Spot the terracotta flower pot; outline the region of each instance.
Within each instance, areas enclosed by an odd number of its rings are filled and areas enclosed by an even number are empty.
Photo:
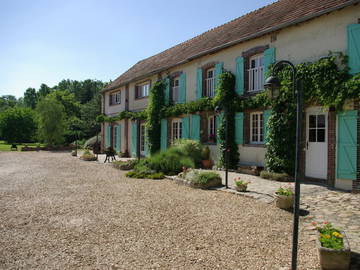
[[[293,207],[294,196],[292,195],[288,196],[284,195],[278,195],[276,192],[275,194],[276,202],[276,206],[281,209],[289,209]]]
[[[207,169],[211,169],[213,164],[212,160],[202,160],[202,164],[203,168]]]
[[[351,250],[349,245],[348,240],[344,232],[340,233],[344,235],[343,241],[344,245],[344,248],[340,250],[336,250],[328,248],[322,247],[320,240],[320,233],[318,232],[317,244],[319,253],[321,269],[326,270],[345,270],[349,269],[351,257]]]
[[[235,187],[236,191],[241,192],[245,192],[247,189],[247,185],[235,185]]]

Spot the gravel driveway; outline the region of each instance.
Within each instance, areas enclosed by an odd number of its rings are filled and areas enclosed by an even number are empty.
[[[122,172],[107,165],[94,162],[85,162],[73,157],[69,153],[31,152],[7,153],[1,152],[0,160],[0,269],[182,269],[288,269],[290,264],[292,215],[271,205],[265,204],[246,197],[232,195],[225,192],[197,190],[178,185],[169,180],[139,180],[126,178]],[[318,258],[315,242],[302,234],[300,239],[299,262],[299,269],[318,269]]]

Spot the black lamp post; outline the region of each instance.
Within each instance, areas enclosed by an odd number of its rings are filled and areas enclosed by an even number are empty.
[[[301,87],[298,87],[298,82],[297,78],[296,69],[294,65],[290,62],[285,60],[283,60],[276,63],[273,67],[272,76],[266,79],[264,86],[267,90],[268,88],[270,98],[275,99],[279,96],[280,81],[275,75],[279,67],[283,65],[287,65],[291,67],[293,78],[293,92],[296,97],[297,107],[296,137],[296,148],[295,171],[295,198],[294,203],[293,230],[292,255],[291,270],[297,270],[297,260],[298,242],[299,220],[299,216],[300,208],[299,210],[300,198],[300,185],[299,172],[300,156],[301,134],[302,112],[302,92]]]
[[[225,120],[225,187],[228,188],[228,167],[229,159],[228,134],[228,122],[226,118]],[[222,109],[220,106],[216,106],[215,108],[215,112],[218,114],[220,113]],[[226,117],[226,108],[224,108],[224,117]]]

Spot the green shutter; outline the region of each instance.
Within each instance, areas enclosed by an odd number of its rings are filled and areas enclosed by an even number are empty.
[[[348,63],[349,63],[350,73],[353,74],[360,73],[360,24],[351,24],[347,26],[348,44],[348,54],[349,58]]]
[[[220,74],[221,75],[223,71],[223,62],[221,62],[215,65],[215,92],[214,92],[216,95],[216,90],[218,86],[219,78]]]
[[[237,57],[236,60],[236,93],[239,95],[243,95],[244,93],[244,58],[242,57]]]
[[[188,116],[183,118],[182,119],[182,138],[185,139],[189,139],[190,137],[190,117]]]
[[[268,49],[264,51],[264,68],[265,68],[264,76],[266,79],[269,75],[270,76],[269,68],[271,64],[274,64],[276,60],[276,57],[275,48],[268,48]]]
[[[117,125],[116,127],[115,125],[115,129],[116,131],[115,133],[116,135],[114,140],[115,144],[114,142],[115,147],[115,150],[118,154],[121,150],[121,125]]]
[[[353,180],[356,179],[357,159],[357,122],[358,114],[356,110],[350,111],[345,111],[338,114],[338,122],[337,145],[337,178],[342,179],[349,179]]]
[[[217,129],[216,136],[217,144],[221,143],[219,136],[219,134],[218,134],[220,129],[221,123],[224,116],[224,113],[222,112],[217,115],[216,116],[216,131]]]
[[[133,157],[137,157],[137,124],[135,123],[131,123],[131,156]]]
[[[167,78],[165,80],[166,87],[165,85],[165,90],[164,101],[165,105],[168,105],[169,104],[170,96],[170,80],[171,79]]]
[[[200,115],[192,115],[191,118],[191,139],[194,140],[200,141]]]
[[[203,78],[202,77],[202,70],[203,69],[199,68],[197,70],[197,83],[196,94],[196,98],[199,99],[202,97],[202,82]]]
[[[244,116],[243,112],[239,112],[235,114],[235,140],[236,144],[243,144],[243,128]]]
[[[268,142],[268,136],[269,128],[268,121],[270,116],[271,116],[272,111],[270,108],[269,110],[265,110],[263,113],[264,132],[264,141],[265,143]]]
[[[145,146],[145,150],[144,153],[145,151],[145,155],[147,158],[150,154],[148,142],[147,129],[145,124],[145,143],[143,144],[145,144],[144,148]]]
[[[110,147],[111,143],[110,144],[111,136],[111,126],[108,124],[106,128],[105,137],[105,148],[106,148]]]
[[[186,74],[184,73],[182,73],[179,78],[179,82],[180,86],[179,84],[180,89],[179,98],[179,103],[185,103],[186,101]]]
[[[167,148],[167,142],[168,140],[167,135],[168,131],[167,128],[168,130],[167,123],[167,119],[161,119],[161,150],[166,150]]]

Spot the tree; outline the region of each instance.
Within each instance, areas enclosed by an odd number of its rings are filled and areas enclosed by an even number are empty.
[[[12,108],[16,106],[18,102],[15,96],[11,95],[4,95],[0,97],[0,112],[4,111],[10,108]]]
[[[80,106],[79,102],[76,101],[75,96],[72,92],[71,94],[68,90],[58,90],[49,94],[48,96],[55,99],[63,105],[66,116],[66,118],[76,117],[80,117]]]
[[[54,97],[48,94],[48,96],[39,101],[36,109],[38,113],[39,117],[38,133],[40,138],[46,142],[51,145],[58,145],[64,142],[65,126],[65,118],[66,116],[64,110],[64,106]]]
[[[37,102],[37,94],[35,89],[33,88],[29,88],[25,91],[24,96],[24,103],[26,107],[30,108],[35,109]]]
[[[37,126],[36,119],[34,111],[28,108],[18,108],[14,107],[16,108],[11,108],[5,111],[0,114],[0,133],[2,138],[8,142],[12,143],[13,142],[29,142],[33,141],[36,133]]]
[[[41,84],[39,89],[38,92],[38,96],[39,98],[43,98],[47,96],[47,95],[51,93],[51,88],[45,84],[43,84],[45,83]]]
[[[85,137],[88,138],[96,135],[100,130],[100,124],[96,121],[96,117],[101,114],[101,97],[102,96],[98,95],[85,104],[81,105],[81,114],[82,130],[84,134]]]

